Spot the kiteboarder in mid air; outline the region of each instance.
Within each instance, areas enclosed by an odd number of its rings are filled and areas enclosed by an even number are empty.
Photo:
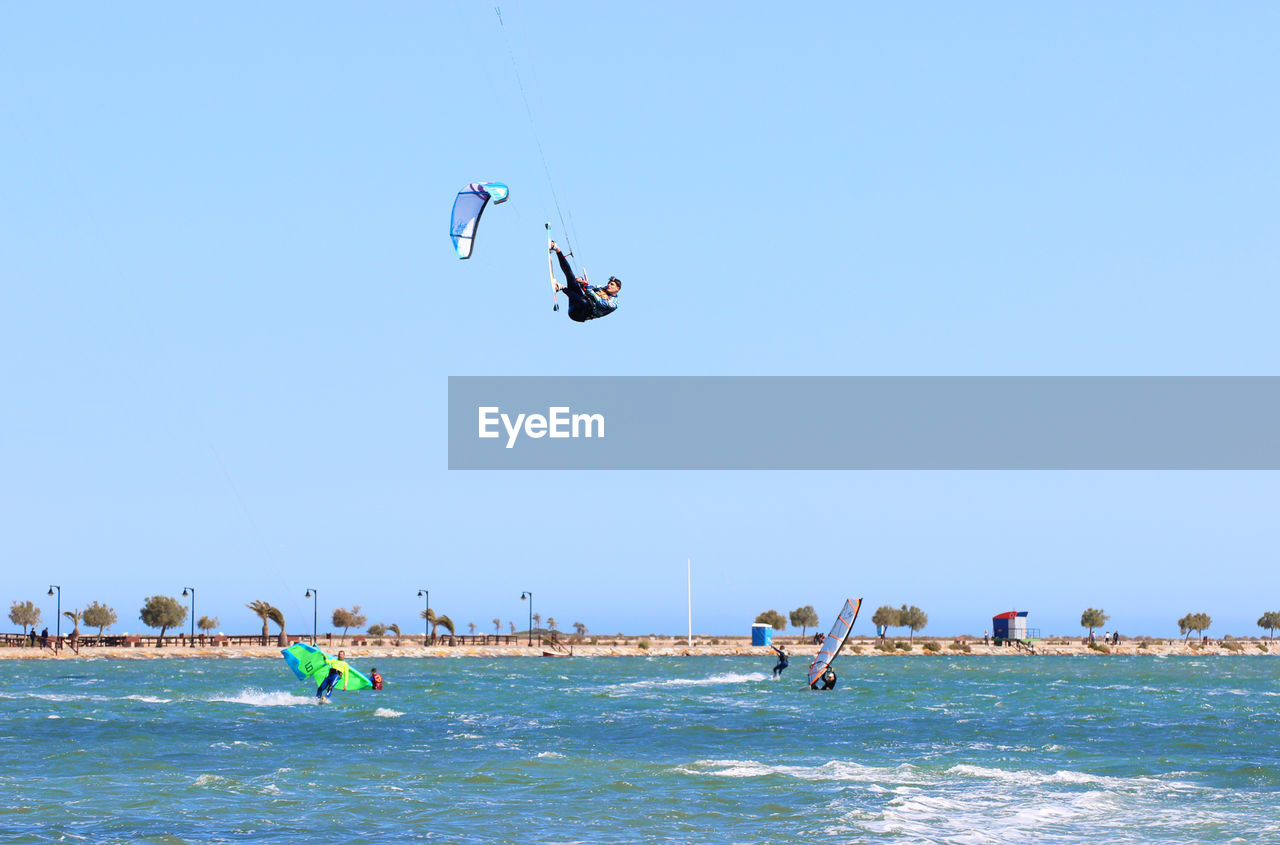
[[[621,280],[611,276],[605,286],[599,287],[590,286],[584,277],[575,276],[567,258],[555,242],[551,241],[549,247],[556,254],[567,285],[554,284],[556,292],[564,291],[569,299],[568,317],[576,322],[582,322],[610,315],[617,309],[617,296],[621,289]]]
[[[770,646],[778,655],[778,661],[773,668],[772,673],[775,678],[780,676],[783,670],[789,666],[789,656],[786,652],[784,646]]]
[[[326,701],[331,695],[333,689],[341,677],[343,684],[343,690],[347,689],[348,674],[351,666],[344,660],[344,651],[340,649],[336,659],[324,658],[329,667],[329,673],[317,689],[316,697],[318,701]]]

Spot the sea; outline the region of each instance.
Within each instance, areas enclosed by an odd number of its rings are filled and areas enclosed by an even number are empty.
[[[855,843],[1280,842],[1280,660],[1269,657],[956,657],[846,657],[837,661],[840,681],[832,692],[810,691],[799,660],[774,681],[766,657],[477,658],[352,660],[364,672],[375,663],[387,681],[383,691],[338,692],[322,707],[279,659],[6,660],[0,694],[0,842],[176,842]]]

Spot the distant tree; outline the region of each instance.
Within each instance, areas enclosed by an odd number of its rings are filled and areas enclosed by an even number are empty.
[[[367,630],[368,634],[375,637],[381,637],[385,635],[386,631],[386,626],[380,623],[376,623],[369,626]]]
[[[277,639],[277,646],[284,647],[288,645],[285,627],[285,618],[282,611],[279,608],[272,606],[268,613],[268,618],[279,626],[279,631]]]
[[[541,628],[542,616],[538,613],[533,613],[531,618],[532,618],[535,628]]]
[[[185,605],[180,602],[177,598],[157,595],[147,598],[141,611],[139,618],[147,627],[160,629],[158,645],[162,646],[165,633],[168,628],[181,626],[186,620],[188,611]]]
[[[79,655],[79,649],[78,645],[80,637],[80,632],[79,625],[82,616],[81,612],[78,610],[65,611],[61,614],[73,622],[73,629],[69,636],[69,644],[72,650]]]
[[[468,623],[470,634],[474,636],[476,631],[477,627],[476,623],[472,622]]]
[[[420,616],[424,616],[427,620],[431,627],[430,638],[434,642],[436,638],[436,632],[439,627],[445,627],[447,631],[451,634],[455,633],[453,622],[446,616],[438,616],[432,608],[427,610],[420,612]]]
[[[1272,611],[1270,612],[1265,612],[1259,619],[1257,623],[1259,627],[1270,630],[1271,639],[1275,640],[1275,630],[1280,627],[1280,611]]]
[[[386,626],[387,630],[393,634],[395,638],[395,644],[400,646],[400,641],[402,634],[400,627],[396,623],[392,623]]]
[[[98,635],[102,636],[105,629],[116,624],[117,620],[116,612],[110,607],[95,601],[85,608],[82,618],[87,627],[98,628]]]
[[[902,626],[903,624],[900,617],[900,611],[896,608],[888,606],[880,606],[872,617],[873,624],[883,628],[887,631],[889,629]]]
[[[262,623],[261,642],[262,645],[267,645],[267,640],[269,633],[269,622],[272,618],[271,613],[274,608],[270,603],[260,600],[255,600],[245,606],[261,619]]]
[[[210,632],[216,629],[220,626],[220,621],[218,617],[201,616],[197,621],[197,627],[206,633]]]
[[[1088,629],[1088,635],[1092,638],[1094,629],[1106,625],[1109,618],[1107,614],[1101,609],[1087,608],[1082,614],[1080,624]]]
[[[547,622],[548,628],[553,632],[555,632],[558,624],[554,617],[548,617]]]
[[[333,627],[341,627],[343,632],[340,638],[340,644],[344,642],[347,631],[352,627],[359,628],[364,626],[367,622],[367,616],[360,614],[360,605],[354,605],[350,610],[338,608],[333,611],[332,618]]]
[[[492,621],[494,625],[495,629],[495,636],[500,634],[501,620],[495,617]]]
[[[513,636],[516,632],[516,627],[513,621],[508,621],[510,632]]]
[[[911,631],[910,642],[914,643],[914,633],[924,629],[927,626],[928,618],[927,614],[917,607],[904,605],[899,610],[899,625],[907,627]]]
[[[781,613],[773,609],[770,609],[759,614],[754,621],[757,623],[761,623],[770,625],[772,629],[779,631],[785,630],[787,626],[787,620]]]
[[[802,627],[802,638],[803,638],[809,626],[817,626],[819,622],[818,614],[811,604],[797,609],[790,612],[789,616],[790,622],[792,627]]]
[[[41,611],[33,602],[29,601],[22,602],[14,601],[11,606],[9,617],[10,621],[16,625],[22,625],[24,636],[27,632],[28,627],[33,627],[41,621]]]
[[[580,636],[584,636],[587,634],[588,630],[587,626],[581,622],[574,622],[572,626],[575,630],[576,633]]]
[[[1209,614],[1203,613],[1192,613],[1185,616],[1178,620],[1179,630],[1184,635],[1184,639],[1188,638],[1191,632],[1196,632],[1201,635],[1211,626],[1211,618]]]

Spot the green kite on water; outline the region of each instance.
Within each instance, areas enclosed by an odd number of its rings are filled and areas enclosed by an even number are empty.
[[[330,664],[338,659],[309,644],[298,643],[281,650],[284,659],[299,680],[310,680],[318,687],[324,682],[330,671]],[[371,679],[352,667],[348,673],[346,690],[372,689]]]

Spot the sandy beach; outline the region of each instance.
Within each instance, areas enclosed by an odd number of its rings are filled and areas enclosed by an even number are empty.
[[[875,648],[876,640],[851,639],[841,653],[841,658],[876,658],[991,655],[1014,658],[1050,655],[1102,657],[1119,655],[1160,657],[1177,656],[1280,656],[1280,649],[1271,640],[1212,640],[1208,645],[1180,640],[1132,640],[1096,649],[1078,640],[1054,638],[1034,643],[1034,652],[1015,647],[986,645],[970,640],[960,643],[954,638],[916,638],[909,652],[896,649],[889,653]],[[747,638],[695,638],[692,647],[684,637],[630,637],[619,639],[600,638],[596,644],[565,643],[572,648],[572,657],[649,657],[754,656],[766,660],[772,659],[774,653],[764,646],[752,646]],[[190,647],[173,643],[162,647],[82,647],[78,655],[66,647],[56,653],[48,648],[11,647],[0,649],[0,659],[127,660],[202,658],[229,659],[280,658],[278,645],[262,646],[231,645],[215,647]],[[490,645],[424,646],[412,642],[355,645],[321,641],[320,646],[328,651],[344,650],[348,660],[362,661],[381,658],[452,658],[481,657],[542,658],[546,649],[536,645]],[[796,661],[811,657],[819,647],[811,642],[798,643],[783,639],[774,642],[785,646]],[[890,639],[889,644],[907,641]]]

